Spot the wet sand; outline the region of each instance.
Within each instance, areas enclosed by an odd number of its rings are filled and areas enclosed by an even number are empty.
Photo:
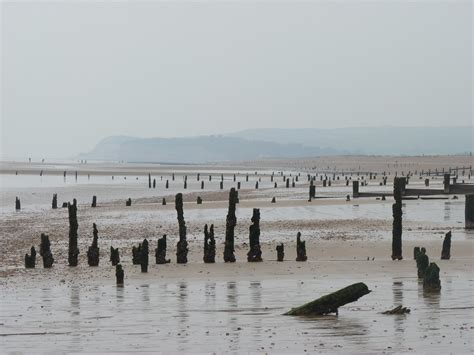
[[[304,352],[395,353],[465,353],[474,351],[474,281],[473,277],[474,233],[464,230],[464,199],[404,201],[403,261],[391,261],[392,200],[358,199],[347,202],[344,197],[352,191],[343,181],[335,181],[331,187],[316,186],[319,199],[307,202],[307,181],[300,180],[295,188],[286,189],[279,177],[277,190],[272,187],[267,170],[250,177],[247,184],[244,174],[237,178],[243,185],[237,212],[236,243],[237,264],[225,264],[222,259],[228,191],[234,184],[232,167],[203,167],[202,171],[213,170],[213,182],[202,192],[194,174],[196,167],[182,167],[181,174],[189,174],[187,191],[182,189],[182,175],[166,191],[161,180],[157,189],[148,189],[147,166],[118,167],[98,166],[94,168],[102,173],[89,177],[80,174],[77,182],[70,175],[65,183],[60,174],[44,174],[41,180],[33,168],[22,181],[3,170],[0,206],[0,272],[1,298],[0,347],[3,351],[48,352],[52,350],[90,352],[104,351],[223,352],[300,353]],[[288,309],[358,281],[366,283],[373,292],[356,302],[340,308],[339,316],[308,318],[281,316]],[[74,269],[67,266],[67,209],[50,209],[51,197],[55,191],[59,194],[58,204],[78,197],[80,265]],[[441,294],[425,294],[417,278],[413,246],[425,246],[430,259],[440,265]],[[55,262],[53,269],[24,270],[24,255],[32,245],[38,246],[41,231],[50,235]],[[184,215],[188,229],[189,264],[176,265],[175,249],[178,231],[172,195],[177,192],[185,193]],[[246,254],[252,208],[261,208],[261,241],[264,263],[246,263]],[[203,264],[203,225],[215,223],[217,248],[216,264]],[[131,261],[131,248],[146,237],[151,241],[149,273],[144,274]],[[125,273],[125,287],[116,288],[114,270],[108,261],[110,245],[119,246]],[[92,240],[92,223],[98,223],[101,266],[93,268],[87,266],[86,251]],[[163,234],[168,234],[168,255],[172,264],[154,265],[155,242]],[[307,245],[308,263],[295,262],[295,234],[300,230]],[[453,232],[452,260],[440,260],[443,236],[449,230]],[[379,313],[400,304],[412,308],[409,315],[383,315]],[[285,244],[285,262],[277,263],[275,248],[280,241]],[[390,191],[392,186],[379,186],[378,181],[370,181],[365,190]],[[22,211],[12,211],[15,195],[21,195]],[[99,207],[90,208],[92,194],[98,195]],[[219,190],[220,173],[226,173],[224,191]],[[133,196],[132,207],[124,207],[125,196]],[[194,202],[198,195],[204,198],[203,206]],[[125,179],[121,175],[127,169],[134,171]],[[161,197],[169,199],[167,206],[161,206]],[[441,186],[441,180],[433,178],[432,185]],[[259,190],[253,188],[258,179],[262,179]],[[109,181],[109,172],[115,175],[114,184]],[[277,196],[277,204],[269,203],[272,196]]]

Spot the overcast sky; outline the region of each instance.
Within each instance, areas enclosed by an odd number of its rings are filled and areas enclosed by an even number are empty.
[[[1,2],[1,123],[3,156],[66,156],[89,150],[102,138],[112,135],[155,136],[166,137],[224,133],[254,127],[301,127],[326,128],[352,126],[411,125],[473,125],[472,25],[472,1],[417,2],[413,1],[257,2],[159,2],[53,1],[49,2]]]

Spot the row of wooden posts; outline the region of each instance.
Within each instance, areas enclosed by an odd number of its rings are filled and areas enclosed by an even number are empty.
[[[394,196],[395,202],[392,207],[393,213],[392,244],[392,260],[402,260],[402,195],[406,182],[405,178],[399,177],[394,179]],[[224,258],[224,262],[235,262],[234,231],[237,221],[235,213],[238,200],[238,191],[233,187],[229,194],[229,205],[226,223]],[[78,242],[77,202],[75,198],[72,203],[67,204],[69,220],[69,235],[68,262],[69,266],[77,266],[79,253]],[[183,208],[183,195],[179,192],[175,197],[175,206],[177,213],[179,232],[179,239],[176,249],[177,263],[183,264],[187,262],[188,245],[186,237],[186,227]],[[259,241],[260,233],[260,209],[253,209],[252,224],[249,229],[249,245],[250,249],[247,255],[248,262],[257,262],[262,261],[262,254]],[[215,262],[216,247],[213,224],[208,230],[207,224],[204,229],[204,262]],[[142,271],[146,272],[148,268],[148,259],[149,249],[148,242],[146,238],[139,246],[132,249],[133,263],[141,265]],[[54,259],[51,251],[49,237],[43,233],[41,237],[40,254],[43,258],[43,266],[47,268],[53,265]],[[89,266],[97,266],[99,262],[98,233],[96,225],[93,223],[93,241],[87,252]],[[155,255],[157,264],[170,262],[166,257],[166,235],[159,240]],[[305,242],[300,240],[302,234],[298,233],[297,238],[297,261],[307,261]],[[466,204],[466,216],[474,217],[474,195],[466,195]],[[35,266],[36,249],[32,246],[30,255],[25,254],[25,267],[30,268]],[[449,258],[451,239],[451,234],[446,236],[443,246],[443,258]],[[117,266],[120,260],[118,249],[111,248],[111,263]],[[281,243],[277,248],[277,259],[283,262],[284,254],[284,247]],[[120,274],[121,265],[116,271]]]
[[[401,186],[404,181],[400,178],[395,180],[394,187],[395,202],[393,206],[393,217],[392,260],[402,260],[401,235],[402,227],[401,220],[402,216],[401,209]],[[224,262],[235,262],[234,237],[234,229],[237,223],[235,212],[238,199],[238,193],[233,187],[229,195],[229,206],[226,223],[226,229],[224,255]],[[77,241],[78,237],[77,232],[78,228],[77,217],[77,201],[74,199],[72,204],[68,204],[69,224],[69,237],[68,260],[69,266],[77,266],[79,251]],[[179,239],[176,250],[177,262],[181,264],[187,263],[188,244],[186,238],[186,227],[183,210],[182,194],[177,194],[175,200],[175,206],[177,213],[179,229]],[[260,209],[253,209],[252,224],[249,229],[249,245],[250,249],[247,255],[248,262],[257,262],[262,261],[262,254],[259,241],[260,231]],[[207,263],[215,263],[216,247],[213,224],[209,228],[205,224],[204,231],[204,250],[203,261]],[[133,264],[140,264],[143,272],[147,272],[149,249],[148,241],[146,238],[141,244],[132,248]],[[93,241],[87,252],[89,266],[98,266],[99,262],[98,233],[97,226],[93,223]],[[52,266],[54,262],[50,246],[49,236],[41,234],[40,254],[43,258],[43,266],[47,268]],[[155,251],[156,263],[161,264],[171,262],[166,257],[167,244],[165,235],[158,240],[158,246]],[[305,242],[301,240],[301,233],[297,234],[297,261],[307,261]],[[119,266],[120,258],[118,249],[111,247],[110,260],[117,268],[118,275],[124,270]],[[442,259],[450,259],[451,233],[449,232],[446,236],[443,246]],[[32,246],[30,255],[25,254],[25,267],[30,268],[35,267],[36,250]],[[277,248],[277,261],[284,261],[284,244],[279,244]]]
[[[235,262],[234,235],[234,230],[237,223],[237,219],[235,214],[238,201],[238,191],[232,188],[229,194],[229,207],[226,222],[224,257],[224,262]],[[68,262],[69,266],[77,266],[79,253],[78,242],[77,202],[75,198],[72,203],[67,204],[69,220],[69,235]],[[182,193],[178,193],[175,198],[175,207],[177,212],[179,231],[179,239],[176,250],[177,263],[187,263],[188,246],[186,228],[184,217]],[[252,224],[249,229],[249,241],[250,249],[247,255],[249,263],[262,261],[260,244],[259,240],[260,234],[260,209],[254,208],[251,220]],[[205,225],[204,230],[204,262],[211,263],[215,262],[216,246],[214,235],[214,227]],[[132,249],[133,263],[142,265],[142,270],[146,271],[148,266],[148,257],[149,251],[148,240],[145,239],[142,243]],[[93,223],[93,241],[87,252],[89,266],[97,266],[99,262],[98,233],[97,225]],[[43,266],[47,268],[52,266],[54,262],[50,246],[49,236],[41,234],[40,254],[43,258]],[[159,239],[155,255],[157,265],[169,262],[166,258],[166,235]],[[301,240],[301,234],[297,233],[297,261],[307,261],[305,242]],[[35,266],[36,251],[33,245],[30,255],[25,254],[25,267],[30,268]],[[111,261],[114,266],[120,261],[119,250],[111,247]],[[281,243],[277,248],[277,259],[282,262],[284,258],[284,247]]]

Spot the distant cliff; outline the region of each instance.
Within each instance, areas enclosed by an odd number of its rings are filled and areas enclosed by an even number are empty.
[[[299,144],[281,144],[273,142],[251,141],[242,138],[222,136],[210,136],[179,138],[138,138],[119,136],[114,136],[103,139],[90,153],[81,154],[80,158],[87,159],[117,161],[138,162],[183,163],[197,163],[250,160],[261,158],[291,158],[320,155],[333,155],[341,152],[336,150],[328,149],[322,149],[313,146],[309,147]]]
[[[324,147],[336,149],[354,154],[371,155],[431,155],[462,154],[472,152],[474,143],[474,125],[464,127],[367,127],[328,129],[250,129],[231,134],[231,136],[255,140],[285,143],[297,143],[312,147]]]
[[[226,161],[251,160],[262,158],[294,158],[327,155],[351,154],[366,155],[424,155],[466,154],[473,151],[474,134],[473,127],[376,127],[372,128],[310,129],[252,129],[238,132],[223,136],[208,136],[173,138],[138,138],[122,136],[114,136],[103,139],[91,152],[82,154],[79,158],[101,160],[136,162],[191,163],[222,162]]]

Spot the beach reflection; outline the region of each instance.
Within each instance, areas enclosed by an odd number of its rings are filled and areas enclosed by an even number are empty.
[[[129,279],[125,287],[110,285],[93,287],[63,286],[24,289],[2,294],[1,314],[4,324],[2,333],[19,334],[0,338],[2,349],[9,350],[49,352],[53,351],[132,351],[137,350],[187,353],[198,350],[205,352],[282,352],[301,353],[305,351],[375,353],[390,351],[407,352],[410,348],[421,351],[464,352],[469,350],[465,332],[453,326],[458,324],[467,329],[473,326],[474,313],[472,306],[473,282],[463,277],[442,279],[442,293],[426,293],[416,278],[371,279],[369,283],[373,292],[354,303],[340,308],[338,316],[332,315],[312,318],[283,316],[284,311],[291,306],[302,304],[333,289],[348,285],[352,280],[297,280],[213,281],[185,281],[143,284],[135,284]],[[383,315],[382,311],[398,305],[411,307],[412,313],[405,315]],[[27,337],[20,335],[39,332],[41,337]],[[43,307],[30,307],[35,301]],[[449,302],[442,307],[443,299]]]

